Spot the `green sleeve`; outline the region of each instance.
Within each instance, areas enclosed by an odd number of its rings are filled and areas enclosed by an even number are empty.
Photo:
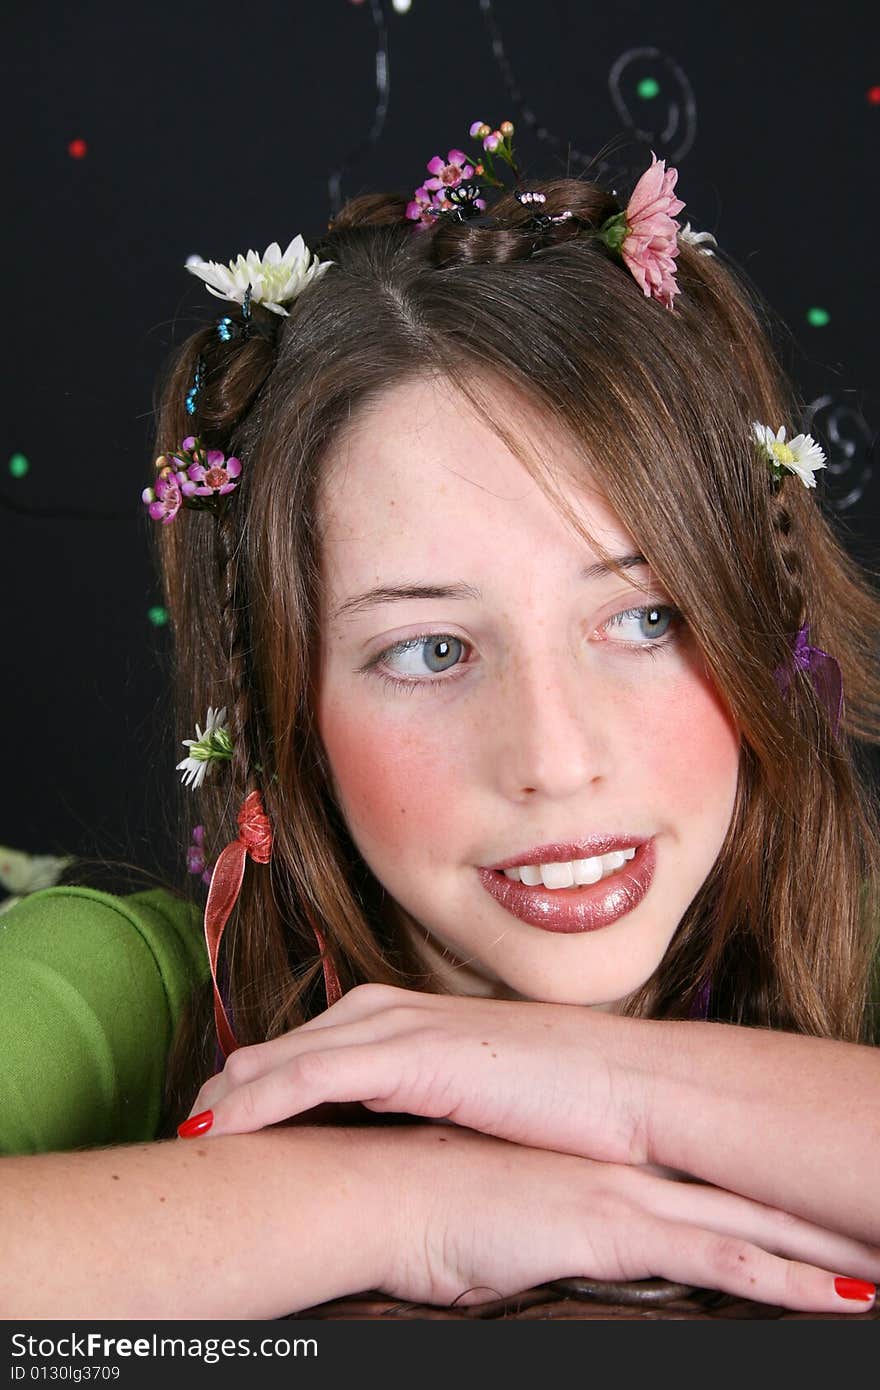
[[[53,887],[27,895],[0,916],[0,1151],[7,1154],[55,1151],[153,1139],[158,1128],[167,1055],[175,1028],[195,983],[210,977],[198,910],[158,888],[122,897],[82,887]]]

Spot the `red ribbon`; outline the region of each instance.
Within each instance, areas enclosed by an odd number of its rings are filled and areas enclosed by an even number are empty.
[[[239,1047],[231,1028],[217,981],[217,962],[222,935],[241,888],[247,855],[262,865],[270,860],[272,845],[272,831],[259,791],[253,791],[246,798],[238,814],[239,836],[221,851],[213,870],[204,917],[204,928],[214,992],[214,1017],[218,1041],[224,1056],[228,1056]],[[343,996],[337,975],[326,953],[324,941],[317,928],[313,928],[322,958],[328,1007]]]

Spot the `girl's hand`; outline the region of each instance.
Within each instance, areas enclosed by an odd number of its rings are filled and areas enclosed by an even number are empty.
[[[366,1109],[437,1119],[519,1143],[614,1162],[644,1164],[649,1160],[645,1127],[647,1071],[615,1064],[610,1044],[617,1020],[577,1006],[429,994],[369,983],[355,988],[322,1014],[289,1033],[268,1042],[239,1049],[229,1056],[223,1071],[203,1084],[190,1115],[214,1114],[182,1135],[250,1132],[329,1103],[360,1102]]]
[[[709,1186],[671,1181],[631,1166],[603,1163],[540,1149],[523,1147],[461,1129],[420,1126],[385,1133],[398,1144],[399,1168],[390,1163],[397,1198],[389,1210],[388,1262],[378,1287],[394,1297],[432,1304],[469,1306],[510,1296],[553,1279],[571,1277],[629,1281],[657,1277],[799,1311],[817,1313],[859,1313],[874,1307],[873,1299],[843,1297],[835,1288],[835,1277],[876,1283],[880,1274],[880,1250],[825,1230],[779,1210]]]

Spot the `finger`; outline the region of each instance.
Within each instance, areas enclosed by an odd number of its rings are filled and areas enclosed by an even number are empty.
[[[838,1272],[772,1254],[749,1241],[686,1224],[661,1221],[656,1226],[652,1275],[797,1311],[811,1312],[858,1313],[873,1307],[874,1300],[843,1297],[834,1284],[841,1276]]]
[[[436,1003],[440,997],[388,985],[368,983],[354,987],[322,1013],[300,1025],[296,1032],[313,1031],[342,1023],[355,1022],[371,1017],[399,1006],[404,1006],[412,1010],[431,1006],[432,1001]]]
[[[683,1220],[724,1235],[739,1236],[775,1254],[829,1269],[848,1269],[860,1277],[875,1281],[880,1277],[880,1248],[827,1229],[786,1211],[710,1186],[686,1183],[676,1183],[645,1177],[650,1187],[650,1207],[655,1214],[671,1219]],[[641,1200],[646,1200],[647,1193],[644,1189]]]
[[[318,1038],[306,1025],[266,1042],[240,1047],[229,1055],[222,1071],[204,1083],[191,1109],[190,1115],[215,1107],[235,1090],[287,1065],[310,1052],[350,1048],[384,1042],[403,1035],[403,1030],[412,1023],[412,1015],[398,1007],[362,1020],[325,1025]]]
[[[320,1015],[274,1039],[236,1049],[227,1059],[223,1070],[203,1085],[191,1108],[188,1119],[214,1107],[237,1086],[244,1084],[300,1055],[314,1045],[313,1034],[321,1031],[321,1049],[352,1046],[360,1043],[387,1039],[420,1022],[426,1008],[444,1007],[452,1002],[449,996],[435,996],[387,985],[366,984],[354,987]],[[360,1033],[352,1032],[349,1027],[369,1023],[373,1025]]]
[[[328,1102],[360,1102],[374,1109],[392,1108],[394,1092],[400,1080],[401,1054],[390,1047],[377,1045],[307,1051],[241,1085],[236,1086],[215,1103],[210,1135],[252,1132]]]

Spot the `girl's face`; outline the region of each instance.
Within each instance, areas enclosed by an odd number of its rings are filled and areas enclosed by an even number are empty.
[[[421,957],[457,993],[614,1008],[653,975],[684,913],[714,864],[731,820],[737,784],[740,738],[694,644],[645,564],[626,571],[651,589],[646,595],[610,572],[589,577],[581,572],[598,560],[566,524],[520,462],[444,381],[422,381],[395,388],[361,418],[334,459],[322,500],[325,580],[318,723],[340,806],[355,845],[376,878],[414,921],[410,934]],[[486,887],[479,871],[539,848],[605,834],[646,844],[607,881],[592,888],[510,887],[539,919],[568,916],[563,905],[601,898],[620,914],[610,922],[581,907],[594,929],[550,931],[513,913]],[[565,493],[594,535],[618,558],[638,551],[624,525],[598,498],[569,486]]]

